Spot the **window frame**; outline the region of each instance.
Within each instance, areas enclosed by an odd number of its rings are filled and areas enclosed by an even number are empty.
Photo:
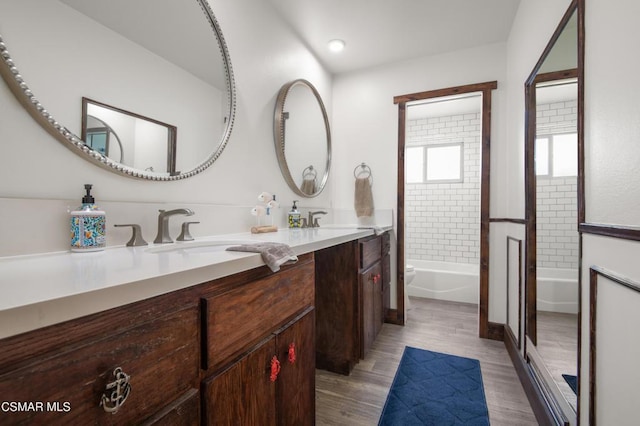
[[[553,150],[554,138],[557,136],[572,135],[576,135],[576,142],[577,140],[577,132],[560,132],[556,133],[552,133],[540,135],[536,135],[534,146],[539,139],[546,139],[548,146],[547,167],[548,173],[544,174],[538,174],[537,159],[537,153],[534,149],[534,167],[535,165],[534,173],[537,178],[550,179],[557,178],[578,177],[578,172],[576,169],[576,173],[571,175],[565,175],[557,176],[555,175],[554,160],[554,148]]]
[[[458,183],[464,183],[464,142],[460,141],[458,142],[451,142],[431,144],[425,143],[411,144],[406,147],[407,151],[412,148],[423,148],[422,157],[423,163],[422,172],[422,180],[420,181],[406,182],[412,184],[425,184]],[[456,147],[456,146],[460,148],[459,155],[460,169],[460,177],[455,179],[428,179],[428,151],[433,148],[452,147]]]

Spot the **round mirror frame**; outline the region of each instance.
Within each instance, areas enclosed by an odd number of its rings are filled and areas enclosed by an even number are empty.
[[[274,116],[274,143],[280,169],[283,176],[292,191],[299,196],[307,198],[312,198],[318,196],[323,190],[328,179],[331,163],[331,136],[328,116],[323,102],[319,93],[313,84],[304,79],[297,79],[283,85],[280,90],[277,97]],[[290,89],[296,85],[303,85],[307,87],[311,90],[317,101],[322,113],[326,132],[327,152],[327,158],[324,173],[316,191],[312,194],[304,193],[298,186],[292,176],[285,155],[285,129],[284,106]]]
[[[121,164],[88,147],[78,136],[57,122],[34,95],[20,74],[11,57],[2,37],[0,35],[0,73],[14,94],[36,121],[55,138],[74,152],[93,163],[114,172],[128,177],[159,181],[172,181],[184,179],[195,175],[203,171],[216,161],[228,143],[234,123],[236,107],[236,100],[235,85],[230,57],[225,40],[219,25],[211,8],[206,0],[196,0],[202,9],[216,36],[225,70],[227,90],[228,110],[228,119],[221,140],[212,154],[205,160],[191,170],[177,175],[169,176],[152,173]]]

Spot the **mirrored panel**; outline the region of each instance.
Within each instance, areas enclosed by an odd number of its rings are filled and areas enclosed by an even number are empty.
[[[235,91],[230,59],[220,28],[207,1],[139,0],[132,2],[125,0],[25,0],[18,2],[0,2],[1,58],[0,71],[17,98],[40,124],[67,147],[98,165],[128,176],[156,180],[175,180],[192,176],[207,168],[218,158],[229,139],[235,115]],[[135,163],[128,163],[125,145],[124,162],[116,155],[109,155],[86,144],[81,136],[83,117],[78,114],[82,98],[96,99],[105,104],[180,128],[180,137],[173,150],[174,165],[158,167],[157,157],[168,157],[166,144],[158,150],[144,150],[150,157],[145,159],[140,151]]]
[[[527,359],[550,409],[562,423],[574,424],[576,420],[578,384],[579,285],[578,281],[579,261],[578,207],[579,199],[579,155],[581,111],[579,104],[577,2],[573,2],[526,84],[527,127],[526,132],[526,180],[527,196],[526,313]]]
[[[331,138],[328,117],[322,100],[316,89],[310,82],[301,79],[285,84],[281,89],[277,98],[274,119],[274,141],[280,167],[282,174],[292,191],[303,197],[316,197],[324,189],[329,173],[331,158]]]
[[[536,136],[535,145],[536,183],[536,244],[537,338],[536,347],[553,379],[567,401],[575,410],[576,402],[577,365],[579,240],[577,212],[577,79],[571,78],[536,83]]]

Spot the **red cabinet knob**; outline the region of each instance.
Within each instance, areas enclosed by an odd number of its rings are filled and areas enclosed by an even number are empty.
[[[288,351],[288,360],[291,364],[295,363],[296,359],[296,354],[295,343],[291,342],[293,343],[290,343]]]
[[[270,380],[271,382],[275,382],[280,372],[280,367],[281,369],[280,363],[276,356],[274,355],[271,361],[271,367]]]

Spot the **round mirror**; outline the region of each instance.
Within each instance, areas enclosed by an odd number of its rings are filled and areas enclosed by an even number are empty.
[[[275,146],[280,168],[284,178],[292,190],[297,194],[303,197],[314,197],[320,194],[324,188],[328,178],[331,160],[331,141],[328,117],[322,99],[315,87],[309,81],[300,79],[284,84],[277,97],[274,120],[274,136]]]
[[[109,0],[22,0],[21,2],[0,2],[0,72],[15,95],[35,119],[52,135],[70,149],[99,166],[130,177],[165,181],[191,177],[209,167],[220,155],[229,140],[235,116],[235,87],[230,59],[221,30],[207,1],[143,0]],[[120,147],[108,150],[96,140],[86,140],[89,117],[82,99],[90,99],[121,114],[107,123],[112,127],[129,116],[143,117],[128,131],[118,131]],[[166,124],[172,134],[156,130],[150,123]]]

